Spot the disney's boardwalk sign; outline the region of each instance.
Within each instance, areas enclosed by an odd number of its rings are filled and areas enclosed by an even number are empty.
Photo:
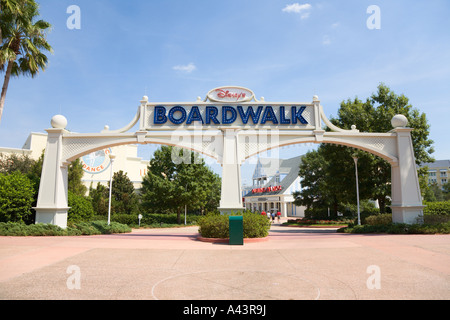
[[[48,140],[45,152],[39,195],[36,210],[36,222],[50,223],[66,227],[68,207],[67,200],[67,168],[72,161],[96,151],[124,144],[152,144],[171,145],[184,150],[194,150],[215,159],[222,167],[222,182],[220,212],[227,212],[243,210],[240,167],[245,160],[261,152],[289,145],[301,143],[331,143],[361,149],[381,157],[391,164],[392,172],[392,208],[394,222],[413,223],[423,214],[423,209],[416,169],[411,137],[406,118],[397,114],[392,120],[393,130],[385,133],[361,133],[354,126],[349,130],[344,130],[333,125],[325,115],[318,97],[314,96],[311,102],[267,102],[262,98],[258,100],[252,91],[246,88],[229,86],[217,88],[210,91],[204,99],[198,98],[195,102],[159,103],[149,101],[148,97],[143,97],[133,120],[126,126],[118,130],[110,130],[108,126],[99,133],[75,133],[66,131],[67,119],[60,115],[52,117],[52,128],[48,129]],[[139,128],[137,132],[129,132],[137,123]]]
[[[224,127],[239,127],[245,129],[251,128],[256,129],[264,128],[277,129],[303,129],[310,130],[315,128],[314,117],[314,105],[310,103],[306,104],[286,103],[274,103],[268,104],[263,101],[256,101],[253,93],[249,89],[237,87],[224,87],[214,89],[209,92],[205,101],[198,101],[194,103],[168,103],[160,104],[147,102],[141,110],[141,130],[168,130],[176,128],[189,128],[189,126],[200,126],[205,129]]]

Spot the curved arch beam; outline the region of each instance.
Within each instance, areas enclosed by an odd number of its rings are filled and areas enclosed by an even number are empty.
[[[242,163],[249,158],[257,154],[273,149],[288,145],[308,143],[328,143],[347,146],[363,150],[376,155],[386,160],[392,165],[398,163],[398,154],[396,144],[396,133],[360,133],[354,130],[345,132],[299,132],[292,134],[292,131],[288,132],[279,132],[270,136],[260,136],[256,133],[248,131],[241,131],[241,146],[243,153],[240,159]],[[276,139],[272,138],[278,134]]]

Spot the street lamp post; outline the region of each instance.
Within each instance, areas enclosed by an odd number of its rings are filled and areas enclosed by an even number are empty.
[[[357,165],[358,161],[358,157],[354,156],[353,157],[353,158],[355,165],[356,184],[357,196],[357,209],[358,221],[358,225],[361,225],[360,214],[359,194],[359,189],[358,174],[358,170]]]
[[[185,226],[187,223],[186,219],[187,213],[187,204],[185,204],[185,217],[184,222]],[[187,189],[188,183],[186,183],[186,189],[185,187],[186,191],[187,193]]]
[[[111,167],[110,174],[110,181],[109,196],[108,215],[108,225],[110,225],[111,207],[112,189],[113,171],[113,164],[116,156],[114,154],[110,153],[109,155]]]

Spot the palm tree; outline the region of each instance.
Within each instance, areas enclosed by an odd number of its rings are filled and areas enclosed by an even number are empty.
[[[48,60],[43,51],[53,51],[46,39],[46,35],[52,25],[43,20],[34,21],[39,16],[38,5],[34,0],[1,0],[0,26],[1,34],[0,59],[0,70],[5,71],[5,75],[0,100],[0,122],[2,115],[7,91],[11,75],[15,76],[26,75],[30,76],[34,78],[40,70],[46,70]]]

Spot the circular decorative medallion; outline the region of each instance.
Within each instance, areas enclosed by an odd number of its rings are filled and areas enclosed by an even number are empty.
[[[110,160],[108,156],[111,152],[111,148],[107,148],[109,149],[100,150],[84,156],[81,159],[82,166],[84,171],[91,174],[98,174],[104,172],[108,168],[110,164]]]

